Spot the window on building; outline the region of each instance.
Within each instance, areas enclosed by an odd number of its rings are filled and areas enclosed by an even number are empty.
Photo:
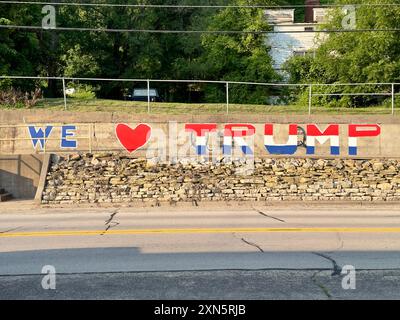
[[[294,56],[305,56],[309,55],[313,57],[315,57],[315,51],[311,50],[295,50],[293,53]]]

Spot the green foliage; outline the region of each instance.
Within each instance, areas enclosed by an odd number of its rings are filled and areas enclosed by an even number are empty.
[[[285,69],[290,75],[290,81],[305,83],[380,83],[400,82],[400,38],[398,32],[346,32],[344,33],[331,33],[316,51],[315,58],[307,57],[295,57],[287,62]],[[356,29],[391,29],[398,28],[400,24],[400,7],[390,7],[386,6],[374,7],[363,6],[356,9]],[[351,107],[379,104],[384,99],[374,96],[348,96],[342,97],[333,96],[329,97],[315,98],[316,102],[321,105]],[[324,93],[343,93],[350,94],[359,93],[390,92],[391,88],[387,86],[376,86],[356,85],[350,86],[317,88],[317,92]],[[330,20],[321,28],[332,29],[342,29],[342,23],[345,13],[340,9],[335,9],[330,11]],[[400,3],[400,0],[370,0],[369,3]],[[336,4],[347,4],[360,3],[360,1],[346,0],[337,0]]]
[[[12,80],[10,79],[1,79],[0,82],[0,90],[6,90],[11,88],[12,86]]]
[[[261,82],[276,79],[268,49],[265,45],[265,35],[231,35],[169,34],[137,33],[77,32],[60,32],[52,30],[34,32],[0,29],[0,74],[17,75],[120,78],[157,79],[188,79],[233,80]],[[204,30],[261,30],[267,28],[262,9],[249,10],[245,9],[181,9],[98,7],[77,7],[59,6],[57,10],[57,25],[65,27],[135,29]],[[40,5],[25,5],[21,6],[0,4],[0,14],[1,24],[40,25],[42,17]],[[164,98],[170,101],[190,101],[191,94],[189,85],[175,84],[158,84],[157,87]],[[136,85],[119,82],[101,82],[96,93],[97,97],[121,99],[126,88],[130,90]],[[256,102],[264,102],[266,93],[258,88],[232,88],[232,99],[237,101]],[[210,101],[225,99],[225,89],[221,86],[200,87]],[[62,89],[59,81],[48,81],[46,95],[61,96]],[[202,0],[200,4],[249,4],[244,0]],[[132,4],[165,4],[164,0],[128,0]],[[198,0],[169,0],[168,4],[199,4]],[[98,0],[97,3],[121,3],[121,0]],[[28,81],[13,81],[13,86],[27,85]],[[271,0],[260,0],[260,3],[273,4]]]
[[[20,30],[6,29],[0,29],[0,75],[37,75],[42,61],[41,51],[39,38],[36,33],[26,32]],[[40,9],[36,9],[29,7],[0,4],[0,24],[7,25],[21,25],[30,24],[34,21],[40,21]],[[30,91],[36,89],[32,83],[13,80],[14,81],[7,80],[7,85],[11,84],[16,88],[26,91]],[[4,85],[4,81],[0,81],[0,85]]]
[[[95,93],[96,89],[92,86],[87,84],[79,84],[75,85],[71,83],[66,87],[75,89],[74,93],[69,95],[69,97],[77,99],[86,100],[94,99],[96,98],[96,94]]]
[[[31,108],[35,106],[38,102],[42,94],[40,88],[36,88],[33,92],[24,92],[18,89],[12,88],[6,88],[0,90],[0,107],[8,109],[14,108],[18,109],[23,108]]]
[[[64,77],[96,77],[100,69],[93,55],[83,53],[80,45],[77,45],[72,48],[68,50],[66,54],[61,56],[61,61],[65,62],[64,73]]]
[[[266,39],[265,35],[259,34],[237,34],[233,35],[219,34],[207,34],[202,37],[202,44],[204,48],[204,53],[200,56],[198,60],[203,67],[201,69],[204,73],[197,76],[210,79],[237,81],[264,82],[269,82],[279,79],[272,67],[272,61],[269,53],[269,49],[266,45]],[[267,30],[270,28],[266,21],[263,10],[253,9],[236,8],[234,9],[225,9],[210,18],[208,24],[208,30],[233,30],[254,31]],[[234,90],[231,90],[231,98],[233,102],[238,103],[250,102],[255,103],[264,103],[266,100],[266,88],[254,87],[235,86]],[[206,93],[210,101],[219,100],[223,94],[224,88],[220,87]],[[249,4],[244,0],[236,0],[233,4],[240,5],[244,5]],[[271,1],[265,0],[258,4],[272,4]]]

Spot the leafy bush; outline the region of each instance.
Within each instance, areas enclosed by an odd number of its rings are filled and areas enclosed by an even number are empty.
[[[29,93],[27,92],[23,92],[20,90],[12,88],[0,90],[0,105],[4,108],[31,108],[35,106],[42,95],[41,88],[36,88],[35,91]]]
[[[329,36],[320,37],[321,42],[314,56],[294,57],[286,63],[285,69],[289,74],[289,81],[296,83],[326,83],[330,84],[343,83],[361,84],[366,83],[386,83],[399,82],[400,76],[400,38],[395,32],[345,32],[341,33],[330,33]],[[360,107],[382,105],[385,99],[382,95],[375,95],[375,93],[391,93],[391,86],[359,85],[346,86],[316,87],[315,93],[338,94],[329,96],[313,97],[313,104],[331,107]],[[386,6],[377,6],[372,10],[370,6],[357,7],[355,29],[394,29],[400,24],[400,7],[394,7],[388,10]],[[335,9],[330,9],[328,14],[329,20],[319,28],[331,30],[343,29],[342,22],[346,13],[339,7]],[[370,0],[369,3],[376,4],[386,4],[393,3],[400,4],[400,0]],[[362,1],[344,0],[336,0],[334,4],[343,4],[362,3]],[[300,93],[299,100],[304,99],[304,92]],[[366,92],[371,95],[359,95]]]
[[[96,94],[95,93],[96,89],[93,86],[85,84],[78,84],[80,85],[73,86],[69,86],[69,88],[71,88],[75,89],[75,92],[69,95],[69,97],[86,100],[94,99],[96,98]]]

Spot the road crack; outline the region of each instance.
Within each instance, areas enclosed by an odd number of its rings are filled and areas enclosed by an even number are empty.
[[[9,230],[0,231],[0,234],[2,234],[14,231],[19,229],[22,227],[15,227],[17,228],[7,229]]]
[[[330,293],[327,287],[318,281],[316,277],[322,271],[316,271],[311,278],[312,282],[321,289],[324,294],[325,294],[328,299],[332,299],[333,297]]]
[[[261,252],[264,253],[264,250],[258,245],[254,243],[249,241],[242,237],[237,237],[237,234],[236,233],[232,233],[233,237],[240,240],[247,245],[251,246],[257,249]]]
[[[313,254],[328,260],[332,263],[333,269],[333,271],[331,275],[332,277],[336,276],[340,276],[342,272],[342,267],[339,266],[335,259],[326,254],[316,252],[312,252],[312,255]],[[316,285],[321,289],[328,299],[332,299],[333,297],[326,286],[317,280],[317,276],[321,271],[317,271],[311,278],[311,279],[315,285]],[[340,236],[339,232],[337,235],[338,236],[338,240],[341,242],[341,246],[338,250],[343,247],[343,241]]]
[[[110,229],[115,227],[121,224],[120,223],[115,221],[114,220],[115,216],[118,214],[119,210],[118,208],[117,210],[115,210],[105,222],[106,228],[102,234],[101,234],[102,236],[106,234]]]
[[[249,241],[242,237],[238,238],[234,232],[233,235],[233,236],[238,239],[239,239],[244,243],[257,249],[261,252],[264,253],[264,250],[258,245]]]
[[[258,245],[254,243],[248,241],[244,238],[240,238],[242,239],[240,240],[248,245],[252,246],[256,248],[261,252],[264,253],[264,250]]]
[[[337,276],[341,275],[342,270],[342,266],[341,268],[334,259],[329,256],[322,253],[312,252],[313,254],[328,260],[332,262],[333,266],[333,272],[331,276]]]
[[[257,209],[253,207],[252,206],[253,210],[254,210],[261,215],[265,217],[273,219],[279,221],[283,223],[286,223],[286,221],[273,216],[267,214],[262,211]]]

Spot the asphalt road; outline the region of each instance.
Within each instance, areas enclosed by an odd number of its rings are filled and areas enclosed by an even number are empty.
[[[139,208],[105,209],[25,209],[9,211],[0,205],[0,298],[7,299],[295,299],[400,299],[400,215],[398,210],[390,206],[369,208],[332,207],[306,208],[302,207],[278,208],[188,209],[170,208],[143,209]],[[47,265],[54,266],[56,273],[56,290],[44,290],[41,286],[42,268]],[[342,289],[342,266],[351,265],[356,269],[356,290]]]

